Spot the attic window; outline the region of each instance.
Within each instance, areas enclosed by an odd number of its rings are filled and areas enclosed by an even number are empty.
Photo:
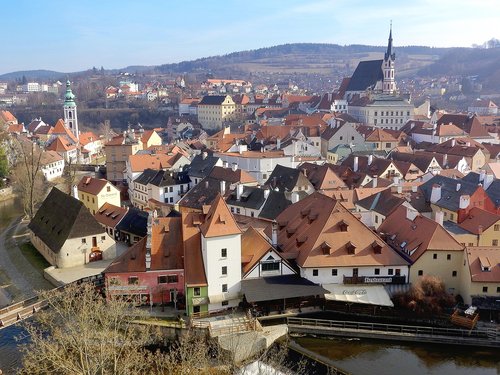
[[[491,264],[488,258],[489,257],[486,257],[480,256],[479,259],[480,264],[482,273],[483,272],[490,272],[491,270]]]
[[[376,241],[374,241],[371,245],[373,249],[375,254],[381,254],[382,249],[382,245],[380,244]]]
[[[308,238],[307,235],[304,235],[297,237],[296,241],[297,245],[300,245],[307,241]]]
[[[103,209],[99,211],[99,214],[103,214],[106,210],[107,209]]]
[[[328,242],[324,241],[320,246],[322,251],[324,255],[330,255],[331,253],[331,246]]]
[[[219,215],[219,222],[223,224],[226,224],[226,220],[224,215]]]
[[[110,217],[113,219],[113,220],[117,218],[118,216],[118,214],[115,214]]]
[[[309,215],[310,211],[310,209],[309,208],[301,210],[301,216],[304,217],[308,215]]]
[[[347,241],[346,247],[348,254],[355,254],[356,245],[354,245],[350,240],[348,243]]]
[[[341,220],[338,225],[339,225],[341,232],[347,232],[349,224],[346,221],[342,220]]]
[[[165,225],[163,229],[165,233],[168,233],[170,230],[168,225]]]
[[[296,231],[296,228],[287,228],[286,231],[288,237],[292,236]]]
[[[280,230],[284,228],[288,223],[288,221],[281,221],[277,223],[279,224],[278,225]]]
[[[311,223],[318,218],[319,214],[318,216],[318,213],[311,213],[308,217],[309,223]]]

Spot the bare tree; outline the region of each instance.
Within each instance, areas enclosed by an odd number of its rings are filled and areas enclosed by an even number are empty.
[[[150,344],[157,335],[152,325],[139,325],[132,322],[131,315],[135,317],[143,315],[140,310],[131,310],[128,303],[114,298],[107,302],[99,296],[92,284],[77,285],[73,284],[60,291],[56,290],[42,293],[41,297],[47,300],[49,308],[36,314],[36,323],[27,323],[26,328],[31,338],[31,342],[23,347],[23,367],[19,372],[23,374],[132,374],[149,373],[155,354],[145,349],[146,345]]]
[[[99,135],[102,135],[104,139],[104,143],[105,143],[110,140],[112,135],[112,131],[110,123],[110,120],[105,120],[104,122],[99,125]]]
[[[71,195],[73,186],[77,183],[76,179],[78,170],[78,157],[75,158],[70,158],[66,161],[63,175],[64,179],[64,183],[65,191],[66,193]]]
[[[36,205],[43,199],[45,191],[44,179],[43,174],[41,169],[42,165],[42,150],[34,143],[28,140],[16,139],[13,147],[16,154],[16,164],[14,172],[14,179],[16,188],[20,194],[25,214],[30,219],[34,217]]]

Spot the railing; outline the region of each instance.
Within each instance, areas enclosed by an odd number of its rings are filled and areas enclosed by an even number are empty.
[[[289,317],[286,324],[291,325],[335,330],[338,329],[360,331],[368,331],[376,333],[395,334],[399,335],[440,337],[459,338],[474,338],[480,340],[487,340],[500,344],[500,334],[499,330],[489,329],[476,329],[472,331],[452,328],[417,326],[401,325],[378,323],[347,321],[328,320],[301,318]]]

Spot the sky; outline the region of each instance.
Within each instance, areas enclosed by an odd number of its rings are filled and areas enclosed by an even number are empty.
[[[469,47],[473,44],[480,44],[494,37],[500,39],[500,17],[498,11],[499,0],[248,0],[66,0],[0,0],[2,19],[2,55],[0,59],[0,74],[21,70],[48,69],[66,73],[89,69],[93,67],[111,69],[123,68],[132,65],[157,65],[289,43],[318,43],[386,45],[391,19],[393,27],[394,46],[418,45],[441,47]]]

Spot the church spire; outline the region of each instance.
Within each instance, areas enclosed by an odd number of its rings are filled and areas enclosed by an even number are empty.
[[[388,45],[387,50],[385,54],[385,58],[386,62],[390,57],[393,61],[395,59],[395,55],[392,51],[392,41],[393,43],[392,34],[392,21],[391,19],[390,26],[390,32],[388,40]]]

